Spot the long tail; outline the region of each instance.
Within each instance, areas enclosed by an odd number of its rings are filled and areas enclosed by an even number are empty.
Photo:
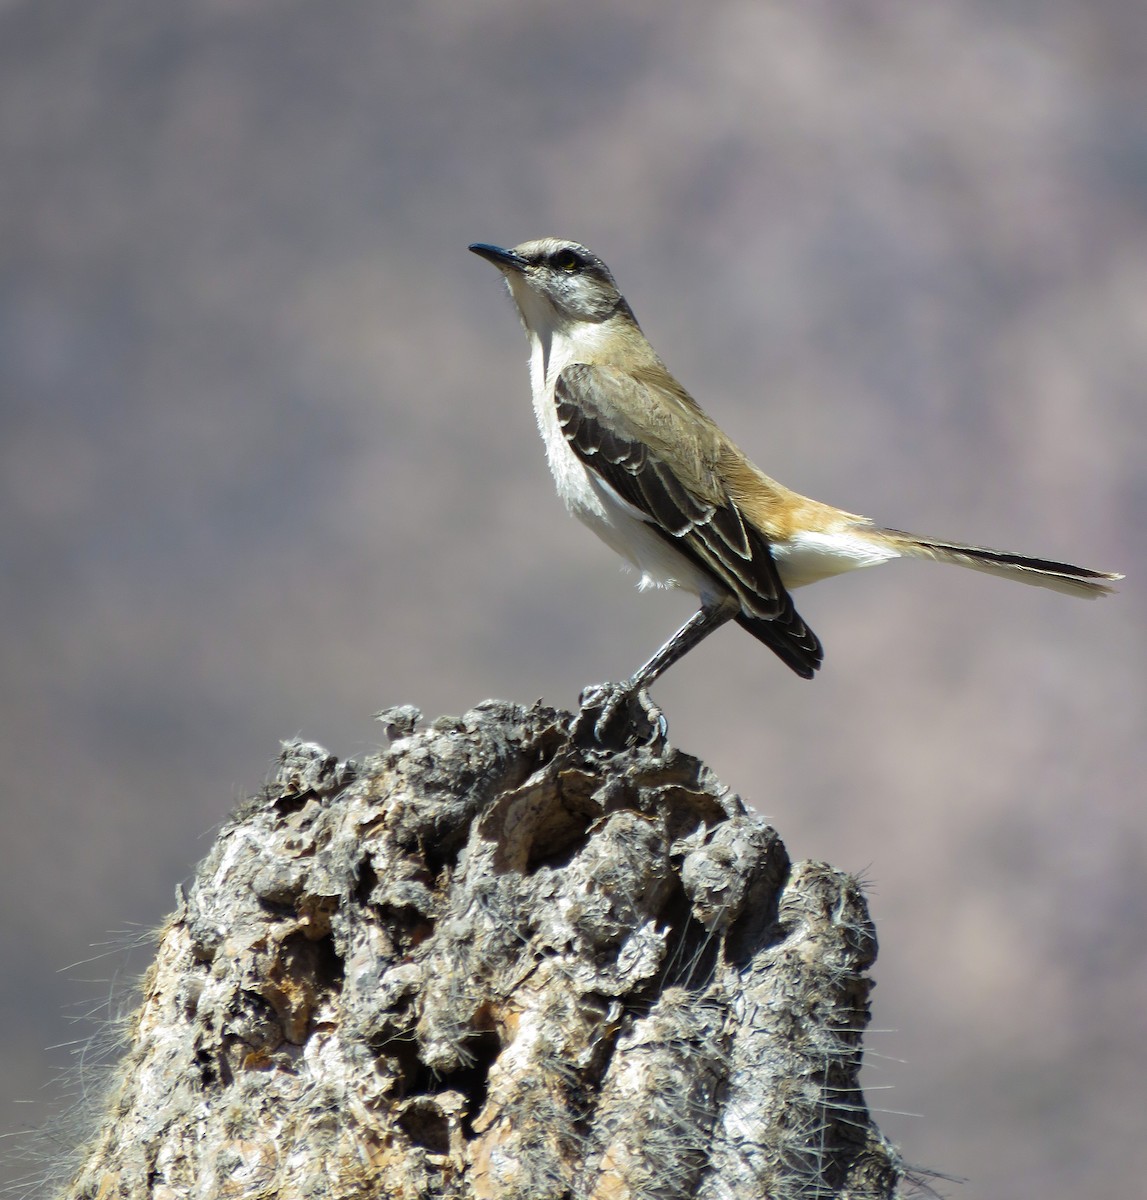
[[[995,575],[1085,598],[1093,598],[1114,592],[1111,582],[1124,578],[1121,574],[1098,571],[1065,563],[1013,554],[977,546],[922,537],[894,529],[864,530],[868,538],[878,539],[900,555],[945,561]]]

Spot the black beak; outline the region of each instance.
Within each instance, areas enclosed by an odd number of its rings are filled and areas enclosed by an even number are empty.
[[[468,248],[472,252],[492,263],[502,270],[524,271],[528,265],[527,260],[514,252],[494,245],[482,243],[472,243]]]

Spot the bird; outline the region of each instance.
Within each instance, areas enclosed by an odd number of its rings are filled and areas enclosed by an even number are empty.
[[[475,242],[468,249],[498,268],[517,307],[530,345],[529,369],[534,411],[556,488],[566,507],[640,574],[639,586],[680,588],[698,597],[699,610],[626,680],[584,688],[575,731],[594,740],[636,739],[631,731],[645,721],[649,740],[666,735],[665,718],[649,696],[649,687],[666,670],[718,628],[732,620],[765,645],[801,678],[811,679],[824,661],[822,643],[796,610],[790,591],[828,577],[906,557],[939,560],[1087,599],[1106,595],[1121,575],[878,526],[871,519],[801,495],[761,472],[679,383],[650,344],[605,262],[577,241],[546,237],[508,248]]]

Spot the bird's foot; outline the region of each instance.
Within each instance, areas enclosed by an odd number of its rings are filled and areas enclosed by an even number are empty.
[[[580,710],[572,726],[573,739],[581,744],[597,744],[604,747],[623,748],[639,744],[664,744],[668,730],[666,718],[644,687],[635,687],[629,682],[591,685],[583,689],[579,698]]]

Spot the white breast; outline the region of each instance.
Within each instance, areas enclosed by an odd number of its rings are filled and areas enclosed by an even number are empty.
[[[704,598],[714,593],[714,582],[652,529],[646,517],[585,465],[570,448],[558,421],[554,399],[554,385],[560,372],[572,362],[584,360],[587,348],[580,344],[576,349],[560,331],[553,331],[545,338],[530,330],[531,350],[530,369],[535,416],[545,445],[547,458],[558,492],[567,509],[640,573],[639,587],[678,587]]]

